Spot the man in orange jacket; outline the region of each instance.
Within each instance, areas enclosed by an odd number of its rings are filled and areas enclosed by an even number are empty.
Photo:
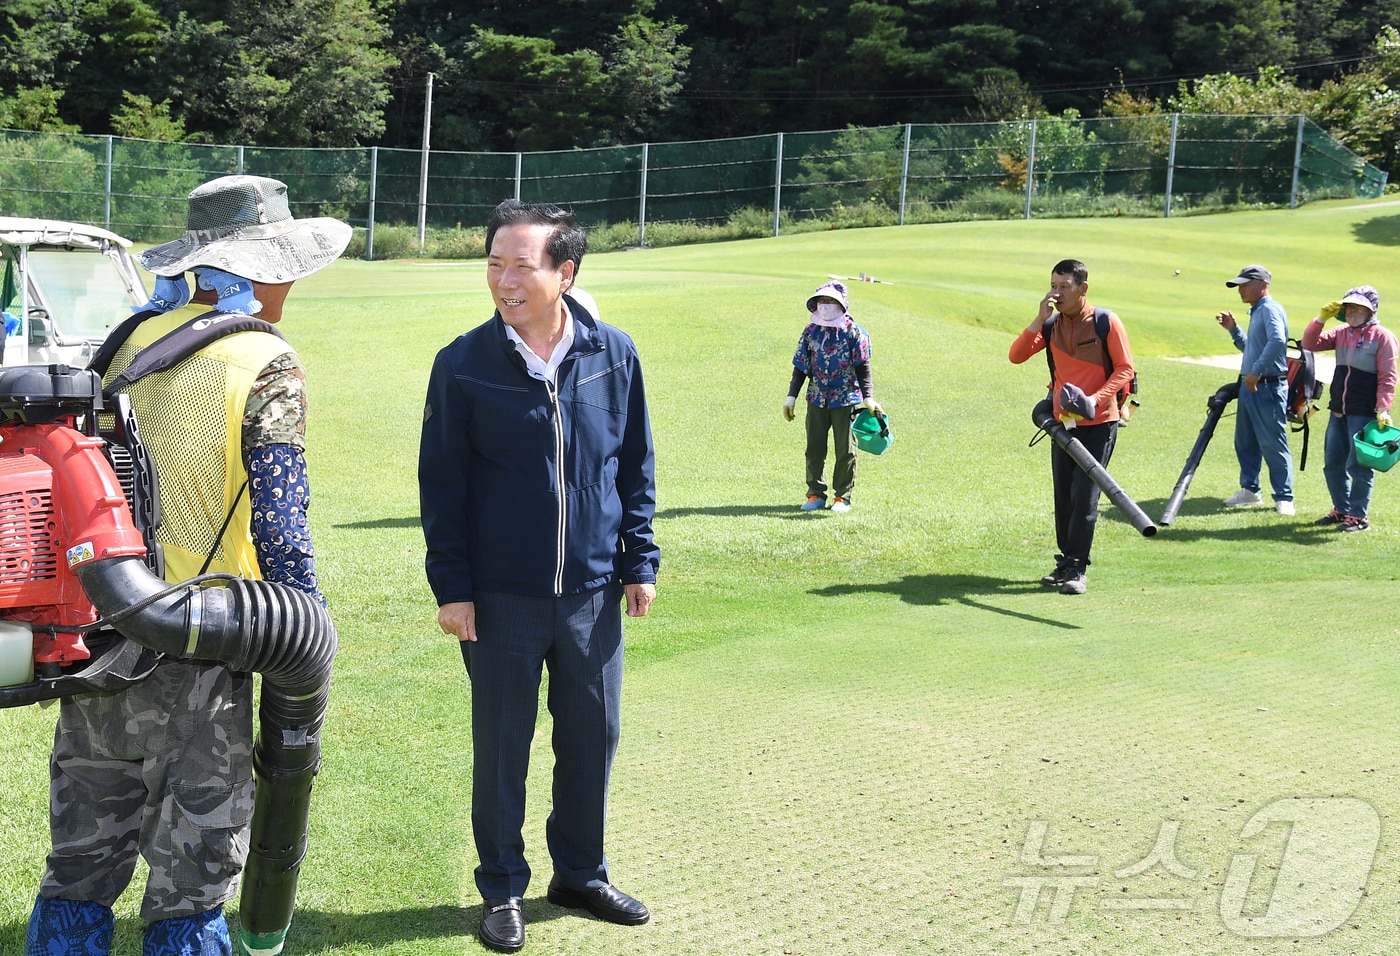
[[[1019,365],[1048,346],[1052,375],[1051,390],[1055,416],[1074,429],[1074,436],[1106,468],[1113,450],[1120,415],[1118,393],[1128,387],[1134,376],[1133,359],[1123,324],[1113,312],[1093,308],[1087,300],[1088,268],[1078,260],[1065,259],[1052,268],[1050,291],[1042,298],[1036,317],[1011,345],[1009,361]],[[1051,442],[1051,459],[1058,554],[1055,569],[1040,580],[1043,586],[1056,588],[1063,594],[1085,594],[1086,579],[1101,493],[1090,477],[1057,445]]]

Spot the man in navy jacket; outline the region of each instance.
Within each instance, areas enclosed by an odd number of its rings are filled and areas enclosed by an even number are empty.
[[[525,785],[543,666],[549,669],[548,705],[554,720],[553,808],[545,828],[553,870],[547,899],[616,923],[636,925],[650,918],[646,906],[611,885],[603,843],[608,778],[619,735],[623,603],[629,616],[645,616],[654,598],[659,551],[653,541],[654,457],[639,358],[630,337],[598,320],[569,295],[587,244],[584,231],[557,206],[506,201],[497,206],[487,226],[488,280],[496,315],[438,352],[430,377],[420,448],[419,479],[428,581],[439,604],[441,630],[458,637],[472,687],[473,763],[472,820],[479,860],[475,880],[485,901],[479,935],[489,949],[514,953],[526,938],[520,902],[532,874],[524,856]]]

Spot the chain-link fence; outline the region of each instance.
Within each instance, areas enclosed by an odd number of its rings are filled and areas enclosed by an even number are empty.
[[[635,231],[637,244],[647,244],[647,228],[676,223],[722,224],[740,217],[774,235],[805,220],[820,219],[836,225],[871,225],[990,218],[1114,215],[1160,216],[1249,205],[1294,206],[1321,198],[1378,196],[1387,177],[1303,116],[1220,116],[1159,114],[1129,118],[1055,119],[979,124],[911,125],[537,153],[429,152],[392,149],[286,149],[166,143],[116,137],[0,131],[0,214],[95,222],[137,240],[164,240],[184,229],[185,195],[210,177],[244,171],[287,181],[296,216],[333,215],[365,229],[365,257],[373,258],[374,227],[424,225],[439,228],[479,227],[502,197],[555,202],[572,208],[585,225]]]

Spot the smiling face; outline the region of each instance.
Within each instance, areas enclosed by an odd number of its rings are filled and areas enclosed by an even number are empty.
[[[550,337],[562,326],[563,309],[562,294],[571,286],[575,267],[573,262],[568,260],[556,266],[546,251],[546,246],[554,231],[552,226],[540,224],[513,224],[501,227],[493,237],[487,265],[487,282],[497,309],[504,322],[525,337]]]

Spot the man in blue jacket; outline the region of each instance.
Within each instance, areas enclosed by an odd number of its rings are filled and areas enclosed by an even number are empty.
[[[556,905],[584,909],[610,922],[634,925],[649,919],[647,907],[611,885],[603,844],[607,786],[619,735],[623,602],[628,616],[645,616],[654,598],[659,551],[653,541],[654,457],[639,358],[630,337],[598,320],[570,296],[587,240],[569,213],[555,206],[506,200],[495,209],[487,225],[487,281],[497,309],[492,318],[438,352],[429,382],[420,447],[419,482],[428,581],[439,604],[438,625],[458,638],[472,687],[473,765],[472,821],[479,861],[474,875],[485,902],[479,934],[483,944],[501,953],[520,950],[526,937],[521,901],[532,873],[524,857],[525,784],[543,666],[549,669],[548,707],[554,719],[553,807],[545,828],[554,873],[546,896]]]

